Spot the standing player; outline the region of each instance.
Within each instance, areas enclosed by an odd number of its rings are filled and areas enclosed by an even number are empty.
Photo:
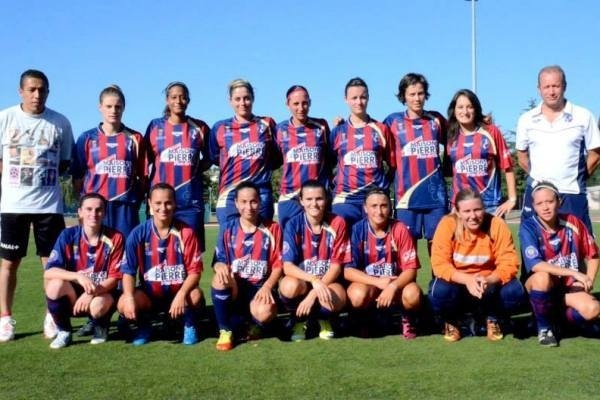
[[[448,107],[448,116],[449,120],[447,154],[445,159],[447,174],[453,176],[452,185],[452,191],[454,195],[464,188],[471,188],[478,191],[481,195],[485,209],[489,213],[502,217],[515,207],[517,198],[516,183],[511,153],[499,129],[487,121],[483,114],[479,99],[473,92],[467,89],[461,89],[455,94]],[[509,199],[502,203],[501,181],[500,170],[504,171]]]
[[[327,146],[327,139],[330,132],[326,119],[311,118],[308,114],[311,102],[307,89],[299,85],[294,85],[286,92],[287,105],[292,114],[291,118],[277,125],[276,139],[283,161],[280,194],[278,205],[278,219],[281,226],[285,226],[288,220],[303,211],[298,199],[298,195],[302,183],[310,179],[317,179],[327,187],[331,172],[331,164],[325,159],[328,155]]]
[[[118,302],[118,311],[127,319],[137,321],[138,330],[133,342],[134,346],[145,345],[151,338],[150,313],[167,312],[172,319],[183,317],[184,326],[183,343],[189,345],[197,343],[198,338],[196,326],[197,314],[202,303],[202,293],[198,285],[202,269],[202,259],[197,238],[192,228],[173,218],[176,207],[174,188],[164,183],[159,183],[150,188],[148,201],[152,217],[135,228],[127,240],[126,247],[126,261],[122,265],[123,281],[123,293]],[[139,279],[136,288],[136,275]]]
[[[283,258],[285,275],[279,285],[281,299],[290,314],[290,325],[293,326],[292,341],[304,340],[306,327],[303,320],[321,316],[319,337],[323,339],[333,338],[334,334],[330,322],[331,318],[338,315],[346,303],[345,290],[339,282],[344,264],[350,262],[351,257],[346,225],[343,218],[327,213],[327,193],[323,184],[315,180],[310,180],[302,184],[299,197],[304,212],[291,219],[284,228]]]
[[[591,112],[566,100],[564,94],[567,86],[565,74],[560,66],[555,65],[542,68],[538,75],[538,89],[542,100],[541,104],[520,116],[517,127],[516,144],[519,165],[529,174],[523,200],[522,221],[532,214],[531,199],[531,191],[536,181],[546,180],[552,182],[559,190],[563,200],[560,207],[561,212],[575,215],[584,222],[589,232],[593,233],[586,192],[586,179],[592,175],[600,163],[600,132]]]
[[[165,88],[166,104],[163,117],[152,120],[147,128],[145,137],[150,173],[150,178],[152,185],[162,182],[167,183],[175,188],[177,209],[175,211],[175,218],[191,226],[197,234],[202,252],[205,248],[204,225],[204,192],[202,174],[210,165],[208,157],[208,141],[209,129],[205,122],[186,115],[186,111],[190,101],[190,94],[187,86],[181,82],[172,82]]]
[[[263,326],[273,320],[277,314],[277,304],[273,293],[282,273],[281,248],[281,229],[276,222],[262,220],[258,212],[260,205],[259,187],[250,182],[243,182],[236,187],[235,203],[240,216],[229,220],[221,226],[216,246],[216,252],[214,269],[215,273],[212,283],[212,299],[220,333],[216,348],[221,351],[227,351],[233,349],[233,313],[236,317],[246,318],[249,314],[259,329],[251,329],[249,337],[255,338],[260,335]]]
[[[395,169],[395,178],[396,218],[407,226],[415,241],[424,237],[428,242],[428,249],[430,253],[431,242],[437,225],[448,209],[448,203],[445,183],[442,172],[440,154],[440,146],[445,145],[446,135],[446,121],[438,112],[424,110],[426,101],[429,97],[429,83],[423,75],[415,73],[408,73],[399,81],[397,99],[407,107],[405,111],[390,114],[383,123],[390,128]]]
[[[422,293],[416,282],[417,270],[420,266],[413,240],[404,224],[390,220],[391,210],[390,200],[386,192],[380,189],[373,189],[366,194],[364,209],[367,216],[353,226],[351,238],[352,254],[352,261],[344,266],[344,278],[351,283],[346,290],[351,307],[361,314],[372,312],[372,308],[387,309],[396,305],[403,308],[402,324],[403,336],[407,339],[416,338],[416,329],[414,323],[414,314],[420,307]]]
[[[366,193],[371,187],[377,187],[387,190],[389,184],[383,162],[385,161],[388,167],[392,166],[390,135],[388,128],[383,124],[372,119],[367,113],[367,108],[369,96],[367,84],[360,78],[353,78],[345,86],[345,99],[350,109],[350,117],[331,131],[329,142],[331,153],[332,163],[337,164],[336,174],[333,180],[333,200],[332,209],[334,213],[343,217],[346,221],[347,225],[351,226],[363,217],[363,204]]]
[[[63,203],[59,179],[57,177],[68,169],[73,141],[71,125],[65,117],[45,106],[49,91],[49,80],[43,72],[36,70],[27,70],[21,75],[19,93],[22,100],[21,104],[11,107],[0,112],[0,141],[2,148],[0,155],[2,176],[1,184],[3,193],[0,203],[0,256],[2,260],[0,266],[0,342],[5,342],[13,339],[15,322],[12,318],[12,308],[17,280],[17,270],[23,257],[27,254],[30,228],[32,224],[37,251],[43,265],[47,264],[47,259],[58,236],[65,226],[63,215]],[[47,330],[46,326],[54,328],[50,314],[45,316],[45,335],[52,338],[57,330]]]
[[[87,193],[80,198],[78,213],[80,225],[66,228],[60,235],[48,260],[44,277],[47,281],[45,289],[48,307],[58,328],[58,334],[49,347],[56,349],[69,345],[71,341],[71,315],[89,315],[93,322],[94,331],[91,344],[104,343],[107,339],[109,325],[114,303],[113,294],[121,278],[120,265],[123,258],[124,240],[121,233],[103,224],[106,201],[99,193]]]
[[[560,195],[558,189],[549,181],[541,181],[532,189],[532,197],[535,214],[522,222],[519,232],[523,259],[527,279],[525,284],[537,323],[539,344],[546,346],[557,346],[558,342],[553,330],[557,325],[553,317],[557,314],[557,304],[566,306],[566,320],[585,330],[591,321],[597,323],[600,312],[600,302],[591,294],[599,266],[598,248],[593,237],[580,219],[572,215],[557,213],[560,206]]]
[[[104,224],[120,231],[126,238],[139,221],[139,207],[143,197],[145,182],[145,154],[141,134],[126,127],[121,121],[125,107],[125,97],[118,85],[111,85],[101,91],[99,108],[103,118],[99,126],[82,133],[77,140],[73,155],[71,170],[75,192],[83,194],[94,192],[99,193],[107,199],[107,207],[104,216]]]
[[[485,212],[481,195],[468,187],[456,193],[455,213],[444,217],[436,230],[432,244],[431,265],[434,277],[430,284],[429,297],[434,312],[445,320],[444,339],[453,342],[462,339],[458,323],[464,313],[468,311],[475,312],[476,316],[486,317],[487,338],[492,341],[499,341],[504,337],[499,321],[500,317],[507,316],[520,305],[525,294],[522,286],[516,278],[519,263],[510,230],[503,220]]]
[[[230,103],[235,113],[234,117],[217,122],[213,127],[210,134],[209,146],[211,159],[220,169],[219,194],[217,202],[217,220],[222,224],[237,213],[235,206],[235,187],[243,181],[249,181],[254,183],[259,187],[261,202],[260,214],[264,221],[272,219],[274,212],[271,178],[272,171],[278,168],[281,164],[276,147],[275,138],[276,125],[272,118],[255,116],[252,112],[252,108],[255,96],[252,85],[247,81],[240,79],[236,79],[229,84],[229,93]]]

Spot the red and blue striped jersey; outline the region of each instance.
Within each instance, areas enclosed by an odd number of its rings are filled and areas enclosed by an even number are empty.
[[[446,144],[446,121],[442,115],[434,111],[425,111],[420,118],[411,119],[405,111],[391,114],[384,120],[384,124],[389,128],[391,133],[395,172],[395,188],[396,208],[407,209],[420,209],[447,208],[447,196],[446,185],[444,180],[440,155],[440,147]]]
[[[530,273],[537,264],[544,261],[556,266],[582,272],[586,271],[584,260],[598,257],[598,247],[593,236],[588,231],[583,222],[573,215],[559,214],[559,228],[555,233],[546,230],[536,216],[532,216],[523,221],[519,230],[519,237],[525,270]]]
[[[188,226],[178,221],[174,221],[168,235],[165,239],[160,238],[151,218],[134,228],[127,240],[125,248],[126,256],[126,262],[123,263],[122,272],[127,275],[138,276],[139,284],[147,294],[155,298],[172,298],[179,290],[189,274],[201,274],[203,267],[200,247],[195,232]]]
[[[173,124],[163,117],[151,121],[146,131],[145,138],[148,162],[150,169],[150,180],[152,185],[160,182],[170,184],[175,188],[177,209],[195,208],[200,209],[204,207],[202,174],[210,165],[208,154],[208,143],[209,127],[203,121],[189,117],[183,124]]]
[[[104,134],[100,126],[82,133],[79,137],[74,148],[71,166],[71,173],[74,179],[84,178],[83,193],[97,192],[110,201],[116,201],[133,204],[139,203],[143,199],[142,190],[138,182],[146,175],[144,142],[141,134],[124,126],[118,134],[109,136]]]
[[[280,227],[276,222],[270,221],[261,222],[254,232],[247,233],[243,231],[238,218],[232,218],[221,226],[218,237],[215,252],[215,261],[223,263],[231,267],[232,272],[238,277],[247,280],[255,285],[262,285],[269,277],[272,270],[282,268],[281,251],[282,232]]]
[[[352,260],[346,267],[356,268],[371,276],[385,276],[389,277],[398,276],[402,270],[418,269],[420,266],[415,246],[412,237],[404,224],[397,221],[390,221],[386,235],[381,238],[377,237],[369,223],[367,218],[364,218],[353,226],[351,238]]]
[[[250,181],[261,187],[271,188],[271,177],[272,171],[281,165],[275,141],[276,124],[273,118],[254,116],[251,122],[238,122],[234,117],[217,122],[211,129],[209,143],[209,152],[212,162],[220,167],[219,195],[216,207],[225,207],[228,196],[232,196],[236,186],[243,181]]]
[[[74,272],[82,273],[92,280],[97,286],[108,278],[121,279],[121,264],[123,260],[124,248],[124,239],[122,234],[116,230],[105,226],[102,229],[97,245],[93,246],[89,243],[81,225],[65,228],[59,236],[49,257],[45,269],[59,268]]]
[[[351,261],[350,245],[348,238],[346,224],[343,218],[329,213],[323,221],[321,233],[314,234],[303,212],[289,220],[284,229],[284,240],[282,254],[283,261],[291,262],[307,273],[320,277],[324,276],[329,269],[330,265],[334,263],[342,266]]]
[[[331,172],[331,166],[328,161],[327,140],[330,132],[326,119],[309,118],[306,124],[301,126],[295,126],[290,119],[278,124],[276,130],[276,141],[283,160],[280,192],[281,200],[288,200],[298,195],[301,187],[302,183],[310,179],[317,179],[327,187]]]
[[[391,168],[392,164],[392,153],[389,130],[385,125],[372,119],[365,127],[359,128],[352,127],[349,117],[345,122],[335,127],[331,132],[329,141],[332,161],[337,165],[336,175],[333,179],[333,203],[357,202],[362,203],[366,194],[371,187],[378,187],[387,189],[389,184],[383,164],[384,160]]]
[[[454,202],[454,197],[461,189],[468,188],[474,189],[480,192],[485,208],[499,206],[502,198],[500,170],[505,170],[513,168],[513,162],[510,151],[499,129],[493,125],[483,125],[470,135],[466,135],[461,132],[453,141],[448,143],[447,152],[447,159],[452,163],[452,202]]]

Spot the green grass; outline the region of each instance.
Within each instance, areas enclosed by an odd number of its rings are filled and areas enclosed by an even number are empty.
[[[484,338],[468,338],[453,344],[445,343],[440,335],[424,336],[408,343],[398,335],[375,339],[342,338],[326,342],[316,339],[298,343],[290,343],[269,339],[242,345],[225,355],[214,350],[215,338],[211,336],[191,348],[165,341],[155,341],[139,349],[118,340],[97,346],[88,345],[86,340],[76,339],[74,345],[58,351],[51,350],[41,334],[44,305],[40,265],[30,248],[30,254],[20,268],[14,315],[17,322],[17,340],[0,346],[0,399],[67,399],[71,398],[108,399],[204,398],[209,399],[299,398],[340,399],[388,398],[539,399],[597,399],[600,388],[597,379],[597,355],[600,350],[600,341],[581,338],[565,339],[557,349],[540,348],[535,338],[520,340],[509,336],[499,343],[490,343]],[[421,243],[419,253],[424,261],[419,280],[421,287],[426,289],[430,274],[425,250]],[[207,271],[202,279],[202,289],[208,294],[211,273]],[[207,248],[212,248],[215,238],[215,229],[209,227]]]

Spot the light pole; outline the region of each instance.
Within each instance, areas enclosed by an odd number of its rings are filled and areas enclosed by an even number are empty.
[[[477,76],[476,53],[476,7],[475,5],[477,0],[465,0],[471,3],[471,55],[472,67],[472,89],[475,94],[477,91]]]

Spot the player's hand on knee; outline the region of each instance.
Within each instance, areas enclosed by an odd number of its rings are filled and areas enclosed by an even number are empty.
[[[123,307],[123,313],[125,317],[126,318],[130,320],[136,320],[136,308],[134,298],[133,296],[127,296],[129,297],[125,297]]]
[[[227,287],[231,286],[231,281],[233,278],[233,273],[230,268],[226,265],[222,264],[215,266],[215,273],[217,281],[220,285]]]
[[[179,291],[174,298],[171,304],[169,311],[169,315],[170,315],[172,319],[175,319],[182,315],[183,315],[185,308],[186,303],[185,300],[185,295],[180,291]]]
[[[270,289],[266,286],[262,286],[257,292],[254,298],[257,303],[262,304],[274,304],[275,302]]]
[[[77,315],[85,313],[88,313],[90,308],[90,304],[93,298],[93,296],[89,294],[85,293],[84,293],[77,299],[73,307],[73,315]]]
[[[93,282],[90,278],[85,275],[81,274],[78,274],[77,279],[77,283],[83,288],[84,292],[88,294],[92,294],[95,292],[96,288],[95,284]]]

